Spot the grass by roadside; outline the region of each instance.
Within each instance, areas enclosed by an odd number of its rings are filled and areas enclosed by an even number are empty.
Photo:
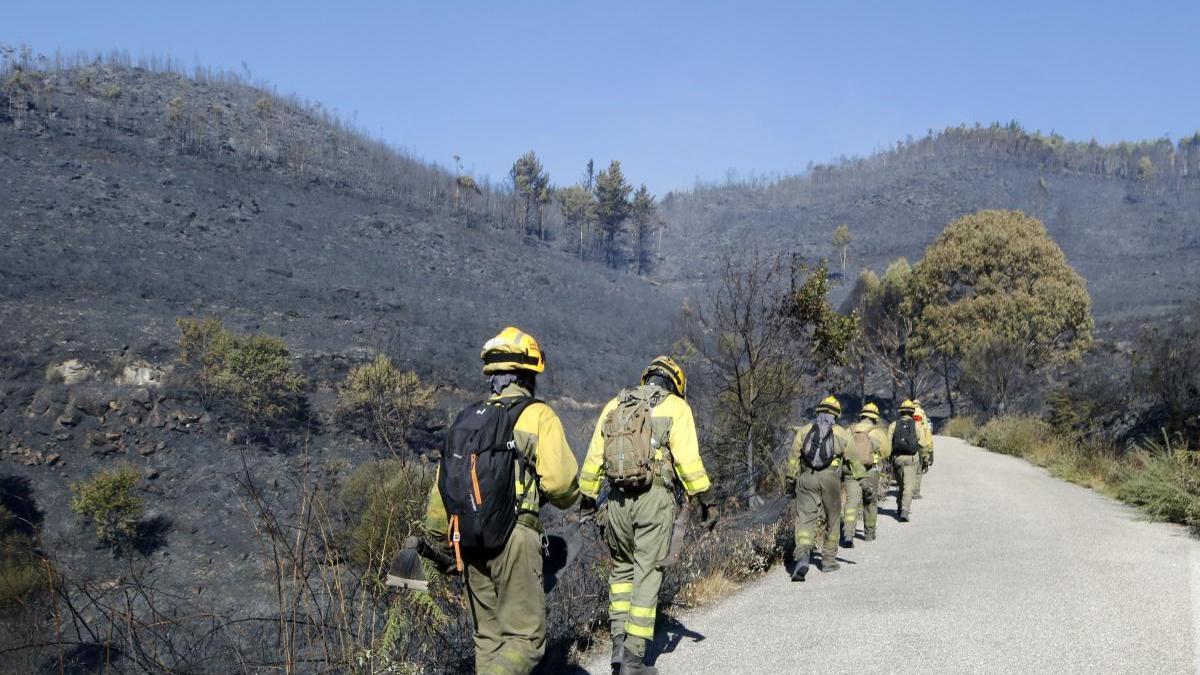
[[[1089,487],[1140,509],[1154,520],[1186,525],[1196,534],[1200,535],[1200,453],[1165,437],[1160,441],[1144,441],[1123,449],[1108,440],[1059,431],[1039,418],[1024,416],[1007,416],[993,419],[979,428],[971,418],[955,418],[948,423],[943,432],[995,452],[1021,457],[1034,464],[1048,469],[1052,475]]]

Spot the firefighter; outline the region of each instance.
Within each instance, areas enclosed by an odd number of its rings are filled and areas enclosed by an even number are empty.
[[[880,474],[881,466],[890,456],[890,448],[885,429],[881,426],[878,406],[872,402],[865,405],[861,411],[858,420],[850,429],[852,440],[847,453],[855,456],[852,461],[847,461],[843,471],[843,488],[846,498],[842,529],[842,547],[852,547],[860,508],[864,524],[864,541],[872,541],[876,538]]]
[[[796,564],[792,577],[792,581],[803,581],[808,571],[818,525],[823,515],[827,528],[821,559],[821,572],[833,572],[841,567],[836,559],[841,519],[841,484],[842,466],[847,447],[851,441],[849,433],[836,422],[841,413],[841,405],[835,396],[828,396],[816,407],[814,421],[797,428],[790,450],[785,483],[785,495],[796,499],[795,545]]]
[[[683,370],[671,357],[659,356],[642,372],[641,386],[622,391],[602,409],[580,475],[581,511],[585,516],[595,515],[602,484],[609,484],[605,535],[614,565],[609,580],[609,618],[613,644],[612,671],[621,675],[652,674],[656,669],[645,664],[645,651],[654,634],[659,589],[664,575],[658,563],[667,555],[676,514],[676,485],[700,509],[704,527],[712,527],[717,516],[710,479],[700,455],[693,413],[685,398],[687,383]]]
[[[475,626],[476,674],[523,675],[531,672],[544,655],[546,642],[546,608],[543,588],[542,525],[538,514],[541,503],[546,500],[561,508],[569,508],[578,497],[577,462],[568,444],[561,421],[548,404],[534,399],[537,377],[545,368],[544,354],[534,337],[511,326],[484,344],[481,355],[491,391],[489,398],[464,410],[448,433],[447,448],[428,502],[425,527],[431,539],[453,542],[459,569],[465,577],[465,594]],[[489,470],[478,470],[472,461],[466,489],[447,492],[449,456],[480,452],[477,456],[491,455],[490,448],[467,448],[478,433],[455,433],[498,414],[496,429],[514,456]],[[503,511],[516,516],[508,532],[460,532],[458,515],[447,508],[474,492],[483,508],[504,505]],[[482,540],[498,539],[500,543],[492,549],[469,547],[472,533]],[[503,476],[508,482],[502,486],[495,476]],[[479,466],[489,466],[486,458],[479,461]],[[464,448],[450,447],[461,442]]]

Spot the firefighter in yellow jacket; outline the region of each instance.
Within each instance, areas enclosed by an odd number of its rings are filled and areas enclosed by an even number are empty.
[[[623,391],[602,409],[580,475],[581,509],[585,516],[595,514],[602,483],[610,485],[605,509],[607,522],[605,534],[613,562],[609,588],[609,615],[613,644],[612,671],[624,675],[655,673],[644,661],[646,646],[653,639],[659,590],[663,574],[658,562],[667,555],[676,512],[676,484],[701,509],[704,526],[711,527],[717,515],[709,478],[701,458],[692,410],[686,401],[686,377],[681,367],[671,358],[660,355],[643,371],[639,387]]]
[[[864,541],[872,541],[876,538],[880,473],[883,464],[890,456],[891,449],[886,430],[881,424],[878,406],[874,402],[865,404],[860,413],[859,419],[850,429],[852,443],[848,447],[848,452],[856,457],[846,462],[843,472],[843,487],[846,497],[843,515],[842,547],[852,547],[860,509],[864,524]]]
[[[842,465],[847,448],[851,441],[849,432],[836,424],[841,412],[841,405],[835,396],[828,396],[815,408],[816,420],[797,428],[791,447],[786,470],[785,495],[796,498],[795,548],[796,564],[792,576],[792,581],[803,581],[808,571],[818,525],[823,515],[827,530],[821,556],[821,571],[831,572],[841,568],[836,559],[841,519],[841,487]]]
[[[928,472],[933,462],[933,432],[932,423],[919,400],[914,399],[913,402],[915,407],[914,418],[920,425],[920,430],[927,444],[927,449],[920,454],[918,470],[916,474],[913,495],[913,499],[921,499],[921,488],[923,475]]]
[[[897,481],[898,521],[907,522],[911,520],[911,505],[919,468],[920,457],[932,452],[932,438],[924,428],[921,422],[915,419],[916,405],[912,400],[904,400],[898,410],[900,417],[889,426],[888,434],[892,455],[893,470]]]
[[[458,565],[465,578],[465,591],[475,626],[476,673],[518,675],[529,673],[544,656],[546,639],[546,612],[542,578],[542,525],[539,518],[539,506],[546,500],[563,509],[573,505],[578,495],[577,473],[578,464],[568,444],[561,421],[549,405],[532,399],[536,389],[536,375],[544,371],[545,359],[535,338],[511,326],[485,344],[482,351],[483,371],[490,381],[491,395],[485,402],[464,412],[461,417],[488,411],[490,407],[502,407],[511,411],[520,406],[511,433],[518,459],[511,475],[515,477],[511,489],[517,522],[498,551],[457,550]],[[436,480],[428,502],[425,527],[431,538],[442,541],[454,538],[445,502]]]

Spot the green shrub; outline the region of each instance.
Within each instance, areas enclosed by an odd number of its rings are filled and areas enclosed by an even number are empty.
[[[427,467],[397,459],[390,459],[363,464],[345,480],[338,496],[348,518],[344,544],[346,555],[352,564],[368,570],[385,571],[405,538],[417,532],[424,516],[434,473]]]
[[[354,367],[339,388],[335,416],[339,424],[368,438],[386,444],[394,453],[406,448],[405,434],[422,413],[436,406],[433,387],[424,385],[416,373],[398,370],[386,355],[380,354],[371,362]]]
[[[970,416],[957,416],[948,421],[942,431],[943,434],[954,437],[970,441],[972,440],[978,428],[977,422],[975,418]]]
[[[1051,427],[1040,419],[1024,416],[996,417],[988,421],[975,435],[974,440],[976,444],[998,453],[1024,457],[1050,437],[1052,433]]]
[[[14,532],[0,537],[0,611],[8,613],[16,610],[25,605],[36,595],[48,589],[48,572],[34,548],[32,541],[26,536]]]
[[[98,540],[103,544],[119,547],[131,542],[136,537],[136,526],[143,513],[144,507],[143,500],[133,493],[140,479],[139,471],[131,465],[112,470],[98,472],[88,481],[70,483],[71,494],[70,507],[83,521],[94,525]]]
[[[209,317],[202,320],[180,319],[179,361],[193,376],[194,383],[206,407],[218,398],[228,400],[249,423],[260,424],[277,423],[295,415],[298,408],[297,396],[304,386],[304,380],[295,371],[288,346],[282,339],[265,335],[237,336],[226,330],[218,319]]]
[[[1130,463],[1136,466],[1136,470],[1130,471],[1115,493],[1123,501],[1139,507],[1156,520],[1186,524],[1196,532],[1200,532],[1200,453],[1153,442],[1142,443],[1137,452],[1131,455]]]

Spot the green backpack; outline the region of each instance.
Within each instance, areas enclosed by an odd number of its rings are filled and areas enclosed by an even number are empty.
[[[651,412],[663,397],[663,393],[649,387],[621,390],[618,396],[619,403],[604,420],[602,428],[605,473],[611,484],[620,489],[644,489],[652,484],[656,471],[656,461],[657,443],[653,436]]]

